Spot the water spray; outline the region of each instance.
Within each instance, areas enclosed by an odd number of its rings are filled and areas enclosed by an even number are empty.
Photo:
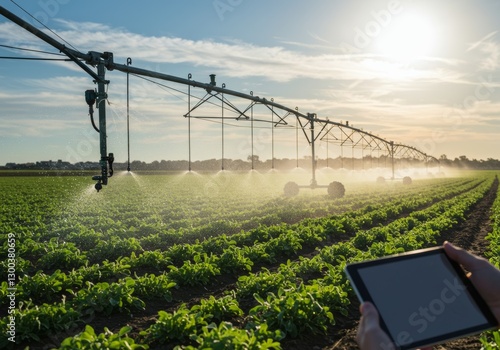
[[[118,64],[113,61],[113,53],[91,51],[84,53],[69,48],[12,13],[0,5],[0,14],[36,36],[66,55],[72,61],[93,78],[97,86],[97,90],[86,90],[85,95],[93,127],[100,134],[100,160],[101,174],[91,178],[96,181],[95,187],[97,191],[101,190],[103,185],[107,185],[109,177],[113,176],[113,166],[114,158],[113,153],[107,154],[107,143],[105,102],[107,98],[106,87],[109,81],[105,79],[105,70],[117,70],[129,74],[133,74],[168,81],[189,86],[189,95],[191,95],[191,86],[206,90],[207,95],[193,107],[188,103],[189,110],[185,117],[191,118],[191,112],[204,103],[215,97],[221,100],[224,108],[230,108],[239,115],[236,119],[244,118],[253,122],[253,114],[251,118],[246,114],[255,104],[263,105],[270,109],[273,117],[277,116],[279,120],[275,122],[272,117],[272,125],[289,125],[285,119],[289,116],[295,117],[296,125],[297,168],[298,166],[298,140],[299,128],[303,132],[312,149],[312,178],[308,186],[289,185],[291,193],[295,193],[301,187],[314,188],[327,187],[331,193],[343,193],[342,189],[337,191],[334,182],[329,185],[319,185],[316,179],[316,165],[315,142],[330,134],[334,137],[332,129],[339,131],[340,136],[335,139],[343,146],[345,142],[350,142],[354,148],[360,141],[362,146],[374,144],[379,148],[387,151],[392,160],[392,179],[394,179],[394,157],[398,155],[410,157],[427,161],[434,160],[439,164],[439,160],[413,147],[401,144],[396,144],[373,134],[354,127],[348,123],[337,122],[327,119],[319,119],[316,114],[299,112],[298,107],[294,109],[260,97],[232,90],[226,89],[225,85],[217,86],[215,74],[211,74],[209,83],[198,82],[191,79],[191,74],[187,79],[131,66],[131,59],[127,59],[127,64]],[[249,107],[242,111],[229,101],[225,96],[230,96],[250,101]],[[94,123],[94,103],[99,111],[99,126]],[[285,116],[278,115],[275,110],[286,112]],[[127,101],[127,133],[128,129],[128,99]],[[130,154],[127,170],[130,171]],[[190,169],[191,171],[191,153],[190,155]],[[224,124],[224,114],[221,120]],[[309,127],[310,133],[305,130]],[[97,68],[97,73],[92,68]]]

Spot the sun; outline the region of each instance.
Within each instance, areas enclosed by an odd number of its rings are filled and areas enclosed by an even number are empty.
[[[379,53],[388,58],[407,62],[417,60],[425,57],[431,55],[435,43],[435,39],[437,34],[434,26],[431,20],[427,17],[418,13],[404,13],[394,18],[391,22],[380,35],[377,39],[377,49]]]

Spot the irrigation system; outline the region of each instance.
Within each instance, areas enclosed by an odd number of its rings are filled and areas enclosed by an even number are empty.
[[[126,64],[116,63],[112,52],[99,52],[91,51],[83,53],[68,47],[34,26],[4,8],[0,5],[0,14],[55,48],[65,55],[91,77],[98,88],[85,91],[85,99],[89,107],[89,112],[93,126],[100,136],[100,163],[101,173],[91,178],[96,181],[95,187],[97,191],[101,190],[103,185],[108,185],[108,180],[113,174],[114,155],[107,150],[106,112],[107,86],[110,82],[106,77],[106,71],[118,70],[127,74],[127,134],[129,125],[128,116],[128,80],[129,74],[158,79],[188,86],[188,112],[183,116],[189,119],[189,147],[191,149],[190,130],[192,112],[204,104],[218,100],[222,105],[222,115],[217,117],[222,120],[222,139],[224,135],[224,110],[229,109],[237,115],[233,119],[250,121],[253,135],[253,121],[266,121],[274,127],[289,125],[294,121],[298,129],[302,131],[311,148],[312,172],[312,178],[309,185],[297,187],[317,188],[329,186],[318,184],[316,178],[316,145],[317,141],[336,143],[342,146],[346,144],[363,149],[376,150],[386,152],[391,159],[393,180],[395,172],[394,157],[405,157],[426,162],[433,160],[439,164],[439,160],[414,147],[390,141],[359,128],[354,127],[347,122],[337,122],[327,119],[319,118],[316,113],[305,113],[299,112],[298,108],[291,108],[277,103],[272,99],[268,99],[228,89],[222,84],[219,88],[214,74],[210,75],[210,82],[206,83],[194,81],[190,73],[187,79],[144,69],[132,66],[132,61],[129,57]],[[253,120],[253,107],[258,105],[265,106],[270,112],[271,120]],[[191,107],[191,91],[192,87],[206,90],[206,95]],[[230,101],[228,96],[246,101],[246,108],[240,108]],[[94,104],[98,110],[98,125],[94,121]],[[130,146],[128,142],[128,168],[130,172]],[[191,171],[191,152],[189,148],[189,170]],[[224,171],[224,149],[223,147],[222,167]],[[252,148],[252,163],[254,157]]]

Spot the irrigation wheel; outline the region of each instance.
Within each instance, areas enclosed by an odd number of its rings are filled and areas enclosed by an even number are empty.
[[[328,194],[333,198],[341,198],[344,196],[345,192],[345,188],[343,184],[337,181],[333,181],[335,182],[331,182],[328,187]]]

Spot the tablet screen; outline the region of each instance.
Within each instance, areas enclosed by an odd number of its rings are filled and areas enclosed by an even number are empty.
[[[473,288],[464,277],[463,272],[448,259],[443,249],[431,249],[418,254],[409,254],[351,265],[347,267],[345,271],[355,271],[356,278],[351,279],[359,296],[362,301],[368,300],[373,302],[380,314],[384,326],[394,342],[402,348],[408,348],[441,342],[445,340],[491,328],[493,325],[484,312],[484,304]]]

